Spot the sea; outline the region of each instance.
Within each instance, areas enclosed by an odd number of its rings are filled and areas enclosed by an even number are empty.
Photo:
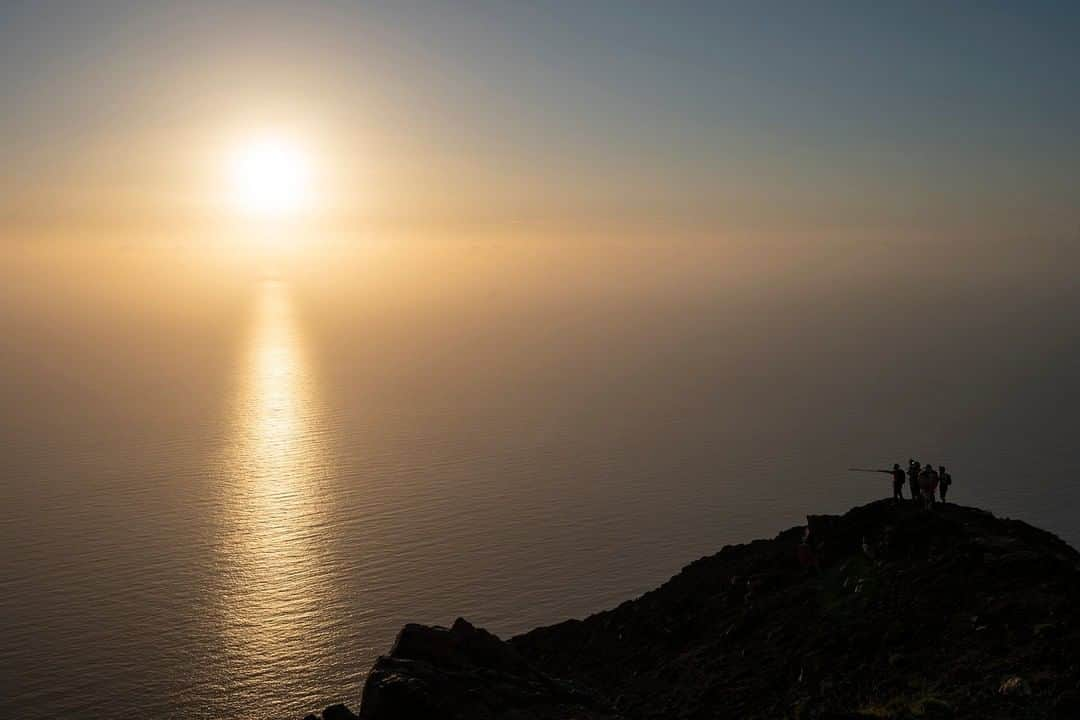
[[[886,248],[862,242],[615,239],[551,240],[507,234],[460,239],[338,237],[265,246],[223,238],[113,239],[106,237],[0,239],[0,709],[5,717],[299,718],[334,702],[358,705],[366,673],[406,622],[450,625],[459,615],[503,637],[600,611],[653,588],[699,557],[804,523],[807,513],[837,513],[891,494],[889,476],[847,470],[905,465],[909,458],[947,466],[954,479],[950,500],[1031,522],[1080,545],[1077,433],[1080,354],[1075,254],[1059,243],[980,246],[897,240]]]

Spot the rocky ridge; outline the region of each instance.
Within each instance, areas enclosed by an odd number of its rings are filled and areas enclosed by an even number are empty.
[[[928,511],[906,502],[879,501],[838,516],[809,516],[807,525],[782,532],[776,538],[727,547],[691,564],[659,588],[608,611],[532,631],[504,641],[460,618],[449,628],[406,625],[389,654],[379,659],[368,676],[358,716],[363,720],[414,718],[538,720],[661,718],[893,718],[1080,718],[1080,554],[1056,537],[1022,522],[999,518],[978,509],[944,504]],[[349,720],[357,716],[341,706],[324,710],[323,720]]]

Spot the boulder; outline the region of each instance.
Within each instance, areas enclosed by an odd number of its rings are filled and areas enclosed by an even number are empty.
[[[572,683],[558,680],[535,669],[510,646],[494,635],[460,618],[449,628],[409,624],[401,631],[390,654],[378,660],[366,681],[359,716],[362,720],[403,720],[415,718],[433,718],[481,720],[553,720],[572,717],[584,720],[616,718],[593,693]]]
[[[1024,678],[1017,676],[1013,676],[1004,680],[999,687],[998,693],[1005,696],[1026,696],[1031,695],[1031,688],[1028,682]]]
[[[322,715],[322,720],[358,720],[357,716],[343,704],[335,704],[324,709]]]
[[[1055,717],[1061,720],[1080,718],[1080,690],[1068,690],[1058,695],[1054,702],[1053,708]]]

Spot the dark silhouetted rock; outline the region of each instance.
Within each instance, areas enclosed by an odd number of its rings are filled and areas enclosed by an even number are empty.
[[[1055,716],[1059,720],[1080,718],[1080,690],[1067,690],[1059,695],[1055,700],[1053,705]]]
[[[392,720],[408,718],[484,719],[505,718],[545,720],[559,718],[614,718],[593,694],[569,682],[557,680],[535,669],[509,645],[490,633],[459,618],[450,629],[410,624],[401,631],[390,654],[379,659],[367,678],[359,717]]]
[[[999,693],[1008,696],[1026,696],[1031,694],[1031,690],[1030,686],[1026,680],[1018,676],[1014,676],[1008,678],[1002,682],[999,688]]]
[[[948,504],[926,511],[912,504],[883,501],[856,508],[841,516],[817,515],[807,518],[814,563],[799,562],[805,527],[789,529],[774,538],[731,547],[692,563],[658,589],[584,620],[571,620],[503,641],[459,618],[450,628],[407,625],[389,654],[379,659],[368,677],[359,714],[363,720],[434,718],[482,720],[587,720],[625,718],[712,718],[822,720],[881,718],[904,720],[1080,717],[1080,555],[1058,538],[1021,522],[996,518],[985,511]]]
[[[343,704],[338,704],[327,707],[323,711],[322,716],[322,720],[357,720],[357,716],[353,713]]]

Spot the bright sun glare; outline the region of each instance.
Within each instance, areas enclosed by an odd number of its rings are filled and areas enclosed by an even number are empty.
[[[312,198],[311,159],[299,144],[284,136],[262,135],[250,138],[238,145],[231,154],[229,168],[232,204],[240,212],[251,217],[266,218],[280,218],[297,215],[311,208]]]

